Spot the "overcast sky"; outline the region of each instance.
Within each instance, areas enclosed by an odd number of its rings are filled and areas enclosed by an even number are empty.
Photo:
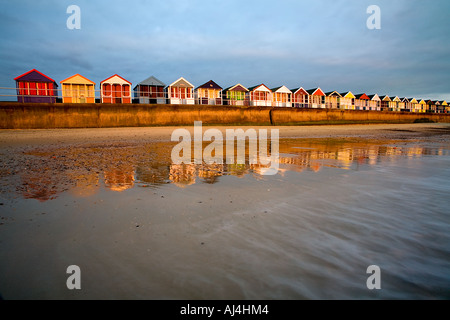
[[[9,1],[1,0],[2,8],[0,15],[0,87],[15,87],[14,77],[35,68],[58,82],[78,72],[97,83],[116,73],[135,84],[152,75],[169,84],[182,76],[197,87],[212,79],[224,88],[239,83],[247,87],[263,83],[271,88],[284,85],[291,89],[302,86],[307,89],[319,86],[325,91],[332,91],[360,93],[450,100],[450,0],[421,1],[417,0],[338,0],[245,1],[149,0],[107,1],[69,0]],[[365,24],[369,16],[366,12],[368,5],[378,5],[381,10],[381,30],[369,30]],[[67,7],[74,4],[81,8],[81,30],[69,30],[65,24],[70,15],[66,13]]]

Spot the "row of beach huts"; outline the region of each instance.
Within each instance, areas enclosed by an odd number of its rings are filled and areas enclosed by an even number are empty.
[[[336,91],[325,92],[320,88],[306,90],[301,87],[293,89],[289,89],[285,86],[270,89],[266,85],[262,84],[248,88],[240,84],[224,89],[212,80],[196,87],[182,77],[168,85],[152,76],[139,83],[132,89],[132,83],[116,74],[100,82],[100,98],[96,100],[95,89],[96,83],[78,74],[72,76],[60,82],[60,90],[56,81],[35,69],[33,69],[15,78],[18,102],[27,103],[54,103],[58,102],[69,103],[129,103],[152,104],[222,105],[235,106],[314,108],[338,109],[349,110],[396,111],[416,112],[450,113],[450,108],[446,101],[403,98],[362,93],[354,95],[351,91],[340,93]]]

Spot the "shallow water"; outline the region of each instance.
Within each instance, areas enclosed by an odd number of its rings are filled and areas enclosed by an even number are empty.
[[[286,139],[280,141],[280,170],[276,176],[261,176],[261,165],[172,165],[170,159],[171,143],[75,145],[66,148],[56,147],[25,148],[19,155],[2,152],[0,170],[1,209],[0,218],[0,294],[6,299],[276,299],[450,299],[450,217],[448,194],[450,190],[450,144],[421,141],[381,141],[358,139]],[[66,286],[66,267],[77,264],[81,269],[82,290],[69,291]],[[381,290],[368,290],[366,268],[375,264],[381,268]]]

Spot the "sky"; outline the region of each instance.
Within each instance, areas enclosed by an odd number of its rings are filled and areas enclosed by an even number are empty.
[[[14,78],[34,68],[58,82],[78,73],[97,83],[117,73],[135,85],[152,75],[168,85],[182,76],[197,87],[212,79],[224,88],[240,83],[247,87],[263,83],[272,88],[284,85],[291,89],[301,87],[308,89],[320,87],[326,92],[331,91],[374,94],[450,101],[450,0],[281,0],[277,1],[193,0],[120,0],[38,0],[0,0],[2,7],[0,14],[0,87],[15,87]],[[381,29],[368,29],[366,22],[371,15],[366,12],[369,5],[377,5],[381,11]],[[69,5],[77,5],[80,9],[81,29],[67,29],[67,21],[72,14],[66,12]]]

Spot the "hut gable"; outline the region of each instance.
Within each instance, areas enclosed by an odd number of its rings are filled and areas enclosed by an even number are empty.
[[[122,77],[116,74],[112,76],[102,81],[101,80],[101,84],[106,83],[123,84],[127,84],[131,85],[131,82],[130,82]]]
[[[367,94],[363,93],[361,94],[359,94],[355,95],[355,98],[361,100],[370,100],[369,96]]]
[[[199,89],[207,89],[222,90],[222,87],[221,87],[216,83],[212,80],[211,80],[206,83],[196,88]]]
[[[193,85],[185,79],[182,77],[180,78],[168,86],[171,87],[187,87],[194,88],[194,85]]]
[[[266,85],[262,84],[259,85],[251,87],[248,88],[248,90],[253,92],[258,91],[268,92],[270,93],[272,92]]]
[[[79,84],[88,84],[95,85],[95,82],[92,81],[86,78],[79,74],[75,74],[75,75],[61,81],[60,83],[62,84],[66,83]]]
[[[42,73],[35,69],[33,69],[13,79],[16,81],[39,82],[50,82],[55,84],[57,86],[56,81]]]
[[[283,93],[292,94],[292,91],[287,88],[287,87],[283,85],[284,86],[282,86],[275,88],[274,88],[270,90],[274,93]]]
[[[247,92],[250,90],[240,84],[237,84],[233,86],[228,88],[224,89],[224,91],[234,91],[243,92]]]
[[[314,96],[325,96],[325,93],[319,88],[316,88],[312,89],[306,90],[309,95]]]
[[[135,88],[140,85],[152,86],[159,87],[164,87],[167,85],[155,77],[153,76],[150,77],[144,80],[137,84]]]
[[[328,92],[324,94],[328,97],[341,97],[341,95],[336,91],[331,91],[333,92]]]
[[[340,93],[341,96],[345,98],[355,99],[356,98],[351,91],[347,91],[349,92]]]

